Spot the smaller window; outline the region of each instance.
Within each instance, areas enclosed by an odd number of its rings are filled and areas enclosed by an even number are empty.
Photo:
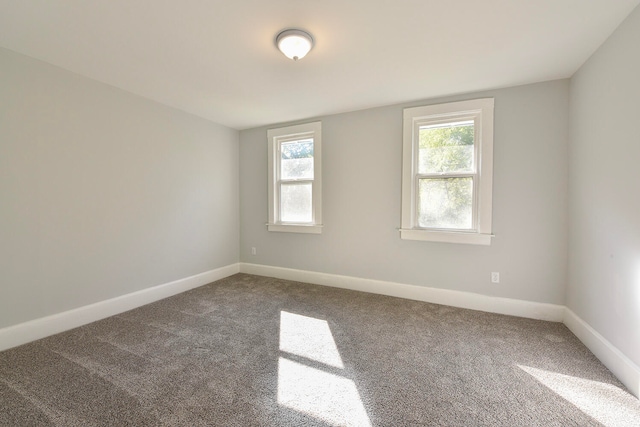
[[[483,99],[404,109],[402,208],[402,219],[401,238],[455,243],[490,244],[491,239],[493,128],[493,98]]]
[[[268,196],[269,202],[269,220],[268,231],[311,233],[320,234],[322,225],[321,214],[321,121],[300,125],[268,130],[268,151],[269,155],[268,164],[269,186]]]

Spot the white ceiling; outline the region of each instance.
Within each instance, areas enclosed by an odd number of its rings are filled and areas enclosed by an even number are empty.
[[[0,46],[5,47],[233,128],[239,129],[439,96],[570,77],[640,2],[640,0],[203,0],[0,0]],[[286,27],[300,27],[314,34],[316,45],[306,58],[294,63],[274,48],[274,36]]]

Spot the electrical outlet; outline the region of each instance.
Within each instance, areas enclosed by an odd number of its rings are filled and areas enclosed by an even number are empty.
[[[251,247],[251,255],[257,255],[257,251],[256,247]]]
[[[499,272],[492,272],[491,275],[491,282],[494,283],[499,283],[500,281],[500,276]]]

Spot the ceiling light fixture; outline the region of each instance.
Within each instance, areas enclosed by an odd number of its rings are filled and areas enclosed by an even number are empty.
[[[312,36],[308,32],[298,29],[287,29],[280,32],[276,37],[276,45],[281,52],[287,57],[296,61],[304,57],[314,46],[314,41]]]

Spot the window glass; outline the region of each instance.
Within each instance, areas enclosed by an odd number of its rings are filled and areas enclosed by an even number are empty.
[[[419,180],[418,203],[418,226],[425,228],[452,229],[473,229],[473,178],[429,178]]]
[[[281,186],[281,221],[295,223],[308,223],[312,222],[312,183],[301,184],[297,183],[283,183]]]
[[[462,122],[438,124],[437,125],[421,126],[419,130],[418,173],[423,174],[460,172],[472,172],[474,168],[474,122],[470,120]]]
[[[281,179],[313,179],[314,175],[313,164],[314,145],[312,139],[281,143]]]

